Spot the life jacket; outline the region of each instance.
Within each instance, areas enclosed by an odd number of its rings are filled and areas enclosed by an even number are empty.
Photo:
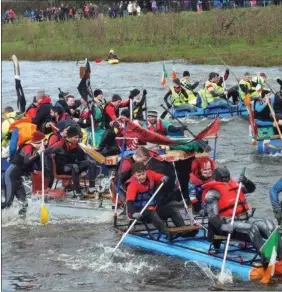
[[[188,98],[187,99],[184,95],[184,100],[185,102],[190,104],[192,105],[196,105],[197,99],[197,98],[194,93],[193,90],[187,88],[185,85],[187,85],[187,86],[191,85],[191,84],[190,80],[186,77],[182,77],[180,80],[180,83],[183,84],[185,89],[188,96]]]
[[[118,116],[119,118],[119,108],[115,108],[113,104],[111,103],[113,102],[108,102],[105,106],[103,113],[104,114],[105,128],[108,129],[109,129],[109,125],[112,120],[110,116],[109,116],[107,112],[107,108],[110,107],[114,108],[114,110],[117,118]]]
[[[134,203],[133,201],[133,206],[136,208],[141,210],[147,203],[150,199],[152,196],[153,191],[155,186],[155,184],[152,178],[148,175],[145,183],[148,188],[148,190],[143,192],[139,192],[136,197]],[[132,176],[126,183],[126,187],[129,183],[133,183],[137,185],[140,184],[134,176]],[[148,206],[149,209],[155,209],[156,204],[157,204],[155,199],[153,199],[151,203]],[[142,185],[146,186],[143,184],[142,184]]]
[[[213,91],[217,93],[222,93],[224,92],[224,88],[219,86],[215,83],[209,82],[211,81],[206,81],[204,88],[204,89],[199,91],[199,92],[201,99],[201,107],[204,108],[205,108],[210,104],[218,100],[218,97],[214,97],[210,92],[210,91]],[[212,90],[211,89],[212,87]]]
[[[11,159],[11,163],[15,165],[23,171],[26,172],[31,172],[33,169],[35,164],[38,162],[40,163],[40,159],[38,157],[37,161],[34,161],[34,164],[30,165],[31,164],[25,165],[24,162],[24,158],[21,154],[22,150],[25,149],[24,152],[27,154],[34,154],[38,151],[30,144],[22,144],[17,150],[15,154]]]
[[[277,94],[275,94],[273,106],[273,111],[274,109],[275,114],[282,114],[282,98],[281,93],[279,97],[277,92]]]
[[[9,132],[9,128],[12,123],[14,123],[17,117],[17,116],[16,112],[11,112],[6,114],[4,119],[2,123],[2,127],[1,132],[2,130],[2,135],[7,135]]]
[[[19,133],[17,143],[18,147],[19,146],[30,141],[33,133],[37,130],[37,125],[31,123],[29,118],[25,117],[27,118],[22,118],[16,121],[10,125],[9,130],[12,131],[13,131],[13,129],[17,128]]]
[[[171,87],[170,87],[172,99],[172,102],[173,106],[178,107],[184,104],[185,102],[185,96],[182,94],[181,89],[181,87],[178,93],[175,88],[173,86]]]
[[[254,118],[262,121],[272,121],[272,119],[270,115],[270,110],[268,106],[266,104],[266,107],[260,112],[256,111],[256,104],[261,101],[255,100],[254,103]]]
[[[147,122],[147,129],[151,131],[162,135],[166,135],[166,129],[163,124],[161,120],[159,119],[158,119],[155,126],[149,122]]]
[[[52,147],[52,145],[62,140],[64,140],[64,138],[57,132],[55,133],[50,133],[52,134],[48,137],[47,144],[49,148],[49,146]],[[54,137],[57,139],[51,139],[53,140],[51,145],[50,142],[51,138],[55,138]]]
[[[222,217],[232,217],[235,203],[239,186],[237,182],[231,179],[228,183],[213,181],[207,183],[202,186],[203,192],[202,199],[204,203],[206,195],[209,190],[215,190],[220,193],[220,197],[218,202],[219,216]],[[246,199],[245,195],[241,189],[239,196],[239,199],[235,215],[236,216],[245,212],[249,209]]]
[[[37,110],[37,106],[35,104],[31,104],[26,110],[25,115],[27,117],[34,118],[36,116]]]
[[[89,119],[91,114],[92,113],[88,110],[90,109],[85,108],[82,112],[81,110],[80,117],[82,119]]]
[[[239,83],[239,94],[242,100],[244,101],[245,98],[247,94],[241,89],[240,85],[244,85],[246,86],[248,90],[248,94],[249,94],[254,98],[259,96],[259,95],[255,88],[253,87],[252,86],[252,82],[250,81],[246,81],[243,79],[241,79]]]

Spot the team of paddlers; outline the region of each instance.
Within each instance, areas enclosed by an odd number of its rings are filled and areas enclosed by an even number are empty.
[[[147,90],[133,89],[125,101],[118,94],[114,94],[109,102],[104,99],[102,90],[95,89],[92,101],[86,101],[84,97],[77,101],[73,95],[60,92],[58,101],[52,104],[51,96],[47,96],[43,90],[38,91],[32,103],[23,114],[19,115],[10,107],[4,108],[4,120],[2,124],[2,149],[6,151],[10,166],[5,173],[6,200],[2,204],[2,208],[11,206],[15,195],[21,204],[19,215],[25,215],[27,208],[26,195],[21,176],[28,175],[35,170],[41,170],[40,154],[44,151],[45,161],[44,168],[50,189],[53,184],[53,162],[55,162],[57,173],[71,175],[75,191],[74,196],[80,200],[85,197],[80,184],[80,173],[88,171],[89,186],[86,193],[94,193],[97,163],[89,158],[79,146],[79,141],[97,146],[96,150],[105,156],[124,153],[123,145],[130,149],[134,149],[135,153],[122,159],[119,164],[111,187],[114,195],[119,192],[119,207],[126,206],[127,216],[145,222],[150,222],[160,231],[164,233],[169,232],[163,220],[170,218],[175,225],[179,227],[186,225],[179,209],[170,203],[181,199],[182,192],[186,201],[192,204],[194,213],[209,218],[208,239],[212,241],[215,234],[220,235],[232,233],[232,237],[249,240],[260,254],[263,263],[267,262],[260,250],[265,240],[276,229],[273,220],[252,216],[245,194],[254,192],[256,188],[254,183],[242,174],[238,181],[231,178],[229,171],[226,167],[216,167],[215,162],[205,155],[193,159],[188,163],[173,163],[163,160],[156,151],[150,150],[133,139],[121,144],[117,142],[118,138],[125,138],[128,119],[152,132],[162,135],[183,135],[185,127],[172,125],[169,121],[160,119],[157,111],[146,109]],[[198,93],[194,91],[200,82],[191,82],[189,71],[184,71],[181,79],[173,79],[173,85],[164,98],[168,107],[188,107],[192,110],[199,106],[204,107],[215,105],[229,104],[232,97],[232,103],[238,103],[249,95],[253,101],[255,117],[258,127],[266,123],[273,124],[273,118],[266,104],[271,101],[280,127],[282,123],[282,96],[281,91],[271,97],[269,90],[265,88],[266,75],[262,73],[253,78],[246,72],[238,87],[227,90],[224,85],[229,73],[227,69],[223,77],[214,72],[209,74],[209,79]],[[282,218],[282,212],[278,197],[281,187],[281,181],[272,189],[271,198],[276,219],[280,225]],[[154,190],[161,182],[165,185],[144,213],[139,213],[151,197]],[[234,224],[230,223],[240,182],[242,186]],[[278,259],[282,260],[282,245],[279,246]],[[198,231],[191,231],[191,236],[195,235]],[[172,99],[171,103],[167,102],[170,95]],[[282,81],[278,79],[280,86]]]

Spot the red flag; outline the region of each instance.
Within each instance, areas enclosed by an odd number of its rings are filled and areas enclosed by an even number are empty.
[[[125,134],[127,138],[137,138],[141,141],[145,143],[146,142],[162,145],[170,145],[177,144],[179,143],[170,139],[165,136],[159,134],[148,130],[133,122],[129,120],[127,120],[127,125],[126,134]]]
[[[204,138],[212,135],[215,134],[219,131],[220,125],[220,119],[218,118],[216,118],[211,124],[197,135],[195,136],[194,140],[200,140],[204,139]]]

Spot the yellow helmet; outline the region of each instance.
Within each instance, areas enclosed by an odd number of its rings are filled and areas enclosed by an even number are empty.
[[[112,48],[109,53],[114,54],[114,50]]]

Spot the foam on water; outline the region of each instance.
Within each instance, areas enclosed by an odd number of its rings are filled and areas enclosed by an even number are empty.
[[[85,251],[85,249],[79,249],[75,251],[75,254],[62,254],[56,255],[54,251],[48,249],[47,253],[41,254],[49,260],[58,262],[62,263],[67,267],[73,270],[77,271],[86,269],[104,273],[109,271],[112,273],[118,272],[122,272],[128,274],[139,274],[146,269],[146,272],[151,271],[159,267],[157,265],[153,266],[150,262],[150,264],[146,261],[142,255],[142,260],[134,254],[120,249],[116,251],[114,257],[110,258],[114,249],[108,246],[101,244],[95,244],[94,247],[89,247],[88,252]]]

